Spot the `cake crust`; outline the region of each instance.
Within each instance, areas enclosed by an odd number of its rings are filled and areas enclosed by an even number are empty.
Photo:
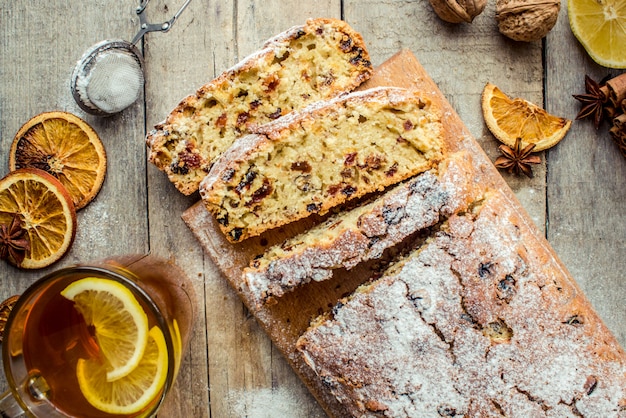
[[[608,331],[575,286],[564,280],[560,267],[550,259],[503,195],[493,191],[474,212],[452,216],[444,228],[419,250],[390,268],[382,278],[361,287],[350,297],[341,301],[331,313],[318,319],[299,340],[297,346],[307,364],[352,416],[392,417],[407,416],[622,417],[626,415],[626,364],[623,350]]]

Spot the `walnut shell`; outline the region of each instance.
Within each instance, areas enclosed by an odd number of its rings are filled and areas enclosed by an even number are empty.
[[[464,22],[471,23],[475,17],[482,13],[487,4],[487,0],[430,0],[431,5],[438,16],[443,20],[452,23],[459,23]]]
[[[496,5],[496,19],[498,22],[499,31],[504,35],[514,40],[530,42],[544,38],[555,25],[560,9],[560,0],[497,0]]]

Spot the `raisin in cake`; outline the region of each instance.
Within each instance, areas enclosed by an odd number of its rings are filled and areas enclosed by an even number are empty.
[[[331,278],[335,269],[342,268],[350,269],[364,261],[379,258],[385,250],[399,243],[416,232],[434,225],[454,213],[465,210],[482,192],[476,180],[471,157],[467,152],[459,152],[452,155],[441,163],[438,168],[427,171],[397,186],[372,202],[333,216],[315,227],[278,245],[271,247],[261,256],[252,261],[250,266],[244,270],[244,279],[248,291],[259,305],[272,301],[298,286],[314,281],[321,281]]]
[[[451,416],[476,417],[626,417],[626,364],[623,350],[598,317],[575,283],[565,280],[561,265],[551,256],[546,244],[532,232],[504,197],[497,193],[489,196],[471,212],[452,216],[444,227],[419,250],[391,267],[380,279],[365,285],[335,307],[332,313],[319,319],[298,341],[298,347],[306,362],[352,417],[428,417]]]
[[[344,202],[384,188],[436,166],[443,159],[444,149],[440,110],[436,105],[416,92],[397,88],[378,88],[348,94],[326,101],[317,102],[304,109],[257,128],[256,133],[242,137],[216,161],[209,174],[201,183],[200,194],[208,210],[214,214],[222,230],[232,243],[316,213],[322,215],[330,209]]]
[[[149,150],[149,160],[168,175],[171,182],[185,195],[195,192],[216,158],[253,125],[267,122],[315,101],[329,98],[353,89],[370,77],[372,70],[368,53],[361,36],[343,21],[332,19],[309,19],[305,25],[292,28],[268,41],[261,50],[249,56],[186,98],[159,124],[148,135],[146,140]]]

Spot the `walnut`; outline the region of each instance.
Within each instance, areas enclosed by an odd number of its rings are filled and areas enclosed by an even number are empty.
[[[475,17],[482,13],[487,3],[487,0],[429,0],[434,10],[442,20],[452,23],[459,23],[464,22],[471,23]]]
[[[514,40],[519,41],[531,42],[544,38],[555,25],[560,9],[560,0],[497,0],[496,5],[496,18],[500,32],[504,35]]]

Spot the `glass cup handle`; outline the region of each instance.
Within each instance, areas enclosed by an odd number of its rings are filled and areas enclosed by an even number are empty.
[[[10,390],[8,390],[0,396],[0,417],[5,418],[21,417],[25,416],[23,410],[17,401],[13,396]],[[0,305],[0,344],[3,340],[3,337],[7,320],[11,311],[20,295],[15,295],[3,301]]]

